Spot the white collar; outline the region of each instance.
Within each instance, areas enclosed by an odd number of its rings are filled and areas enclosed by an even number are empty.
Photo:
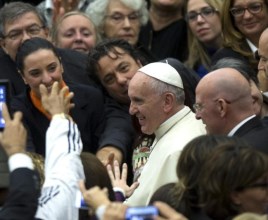
[[[253,54],[255,54],[255,52],[259,49],[248,39],[246,39],[247,42]]]

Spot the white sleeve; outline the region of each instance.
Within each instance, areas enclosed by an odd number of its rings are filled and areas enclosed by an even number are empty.
[[[27,168],[33,170],[34,168],[34,166],[32,160],[27,154],[21,153],[17,153],[9,157],[8,162],[10,172],[11,172],[18,168]]]
[[[58,118],[53,118],[47,131],[46,136],[46,147],[45,170],[45,181],[42,189],[42,193],[39,199],[39,205],[36,217],[45,220],[53,219],[54,220],[60,219],[71,220],[78,219],[78,208],[75,207],[75,198],[77,190],[79,190],[78,186],[78,182],[80,179],[84,179],[84,172],[80,157],[80,154],[82,150],[82,143],[78,129],[76,124],[68,119]]]

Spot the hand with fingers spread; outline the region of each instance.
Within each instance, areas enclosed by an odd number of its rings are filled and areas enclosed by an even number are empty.
[[[73,93],[69,91],[68,87],[64,87],[61,89],[59,88],[59,84],[58,82],[54,82],[50,93],[47,88],[42,84],[39,86],[41,97],[42,104],[45,110],[51,114],[53,117],[53,115],[61,113],[68,114],[70,109],[74,107],[74,104],[70,102],[74,95]]]
[[[95,211],[101,205],[106,205],[110,204],[110,201],[108,197],[108,193],[106,188],[102,189],[99,188],[101,187],[96,186],[91,188],[87,190],[85,187],[85,184],[83,180],[82,180],[80,181],[79,182],[79,187],[85,201],[87,205],[93,209]]]
[[[158,208],[160,215],[161,216],[156,217],[156,220],[189,220],[181,214],[176,211],[167,204],[163,202],[155,202],[154,205],[155,206]]]
[[[0,143],[6,152],[8,156],[10,156],[16,153],[21,153],[25,152],[26,144],[27,133],[22,123],[22,116],[23,116],[21,112],[15,112],[15,113],[12,120],[11,118],[7,108],[6,104],[2,104],[2,111],[3,117],[5,121],[5,127],[4,131],[0,133]]]
[[[119,164],[117,160],[115,160],[112,168],[110,164],[108,165],[107,166],[107,170],[112,183],[113,187],[118,187],[122,189],[125,193],[125,195],[127,198],[131,196],[136,188],[138,187],[139,183],[137,182],[135,182],[130,186],[127,185],[127,164],[125,163],[123,164],[122,169],[122,173],[120,172],[120,168]]]

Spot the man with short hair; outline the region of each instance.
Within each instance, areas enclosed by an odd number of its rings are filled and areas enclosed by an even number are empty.
[[[136,117],[141,127],[141,131],[146,134],[155,134],[155,138],[154,142],[150,148],[150,155],[144,167],[138,180],[140,185],[134,192],[132,196],[127,199],[126,203],[131,206],[142,205],[147,205],[154,191],[164,184],[178,181],[175,170],[179,156],[184,146],[195,137],[205,134],[205,129],[203,124],[195,119],[194,114],[189,107],[184,105],[185,95],[182,80],[178,72],[173,67],[166,63],[157,62],[149,64],[139,69],[130,81],[129,86],[128,93],[131,102],[129,111],[131,115]]]
[[[222,68],[211,72],[201,79],[196,88],[196,102],[194,106],[196,113],[196,118],[201,119],[206,126],[207,132],[211,134],[215,134],[241,137],[249,142],[255,148],[268,153],[268,135],[267,137],[268,128],[264,126],[259,118],[255,114],[251,92],[250,82],[240,73],[236,69],[230,68]]]

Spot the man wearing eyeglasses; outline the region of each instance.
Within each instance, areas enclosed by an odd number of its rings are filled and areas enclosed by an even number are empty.
[[[252,96],[251,95],[251,89],[249,81],[237,70],[232,68],[221,68],[207,74],[206,76],[201,79],[196,88],[196,102],[193,107],[194,107],[196,114],[196,118],[202,120],[206,127],[208,133],[210,134],[234,136],[240,137],[244,139],[255,148],[268,154],[268,127],[264,126],[259,118],[255,114]]]

